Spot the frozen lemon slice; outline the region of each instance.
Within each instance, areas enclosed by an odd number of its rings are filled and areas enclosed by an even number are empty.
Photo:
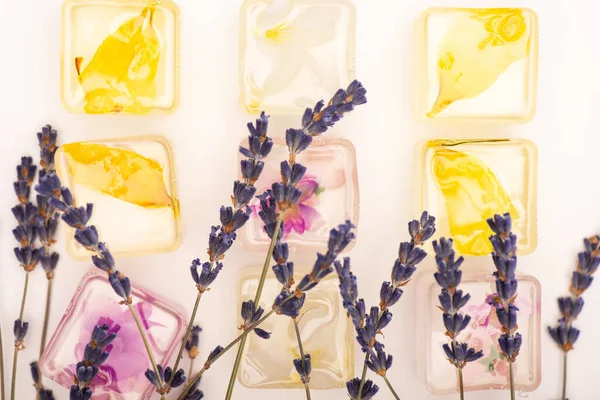
[[[497,79],[512,63],[529,55],[529,42],[528,27],[520,9],[496,9],[487,11],[472,12],[458,18],[449,29],[440,45],[438,52],[437,70],[439,83],[439,91],[437,99],[427,116],[434,117],[455,101],[467,98],[474,98],[489,88]]]
[[[433,174],[437,184],[440,188],[444,198],[449,222],[450,231],[456,243],[458,251],[465,255],[488,255],[493,250],[488,238],[492,233],[487,224],[486,220],[496,214],[510,213],[514,221],[519,219],[518,212],[505,190],[489,167],[479,158],[457,151],[444,148],[435,151],[433,158]]]
[[[171,206],[172,200],[168,193],[164,182],[162,166],[157,162],[132,151],[109,147],[99,144],[75,143],[62,146],[68,160],[69,172],[76,183],[85,185],[124,201],[145,207],[166,207]]]
[[[75,61],[79,73],[78,79],[85,93],[85,112],[95,114],[117,112],[124,112],[138,114],[144,114],[150,111],[150,107],[142,105],[140,98],[156,98],[156,84],[155,80],[160,56],[161,40],[153,25],[153,17],[156,5],[152,5],[145,8],[140,15],[127,21],[103,41],[87,66],[81,70],[83,59],[77,57]]]

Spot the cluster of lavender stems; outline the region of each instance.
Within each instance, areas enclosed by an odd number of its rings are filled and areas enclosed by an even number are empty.
[[[580,331],[573,324],[583,309],[584,303],[582,296],[585,291],[589,288],[593,280],[593,276],[600,265],[600,236],[596,235],[584,240],[584,250],[578,254],[577,268],[573,273],[571,278],[570,291],[571,296],[562,297],[558,298],[558,306],[562,317],[558,321],[554,327],[548,327],[548,331],[553,340],[563,352],[563,367],[562,400],[567,400],[567,356],[570,351],[574,349],[574,345],[580,335]]]
[[[121,304],[127,306],[138,328],[154,372],[158,377],[159,372],[143,325],[137,312],[132,305],[131,285],[129,279],[122,273],[115,269],[115,261],[106,244],[100,241],[97,229],[94,225],[88,225],[93,211],[93,204],[88,204],[84,207],[79,207],[74,204],[72,195],[68,188],[62,187],[61,182],[56,173],[52,172],[47,174],[40,179],[38,184],[35,188],[40,195],[46,198],[49,205],[62,213],[61,220],[75,230],[74,237],[76,241],[92,254],[92,261],[95,266],[108,274],[108,280],[115,293],[122,299]],[[157,389],[163,389],[164,382],[159,376]],[[161,395],[162,400],[166,399],[165,395]]]
[[[106,361],[110,354],[112,347],[111,343],[116,337],[120,328],[119,324],[111,327],[106,324],[102,325],[96,325],[93,330],[90,341],[85,347],[83,359],[77,363],[75,370],[74,384],[70,388],[69,400],[89,400],[93,394],[90,388],[91,383],[98,373],[100,365]]]
[[[515,274],[517,263],[517,237],[512,232],[512,222],[510,214],[496,215],[487,221],[489,226],[495,234],[489,237],[493,248],[492,257],[496,270],[494,274],[496,281],[496,293],[489,303],[495,308],[498,320],[502,327],[502,333],[498,340],[502,355],[506,358],[509,364],[509,379],[511,400],[515,400],[515,390],[513,364],[518,356],[522,341],[522,336],[517,331],[517,316],[518,308],[514,303],[517,296],[518,281]]]
[[[461,266],[464,260],[463,256],[456,258],[452,239],[442,238],[438,241],[433,241],[437,270],[434,274],[435,280],[442,289],[439,297],[440,308],[443,312],[443,320],[447,335],[451,340],[451,345],[444,344],[443,349],[447,356],[449,361],[458,370],[459,391],[460,399],[464,400],[464,389],[462,369],[470,362],[480,359],[483,355],[483,351],[477,351],[466,343],[456,341],[457,337],[468,325],[471,319],[468,314],[460,313],[460,309],[468,303],[470,295],[458,289],[462,276]]]
[[[367,368],[382,377],[395,399],[400,399],[387,377],[387,371],[391,368],[393,357],[385,353],[383,344],[377,337],[391,321],[393,315],[388,309],[399,301],[403,293],[402,287],[407,285],[416,271],[418,264],[428,255],[421,247],[435,232],[435,218],[424,211],[420,219],[411,221],[408,225],[411,242],[401,242],[399,249],[399,255],[392,269],[390,281],[384,281],[381,287],[379,306],[371,307],[368,314],[364,299],[358,297],[358,289],[356,276],[352,273],[349,259],[345,259],[343,264],[337,262],[335,267],[340,283],[339,287],[344,306],[354,325],[357,335],[356,340],[365,354],[365,358],[361,377],[350,380],[346,385],[351,400],[368,400],[374,397],[379,391],[379,387],[370,380],[366,380]]]
[[[12,212],[18,223],[17,227],[13,230],[13,234],[19,245],[14,250],[15,255],[20,265],[25,270],[25,279],[19,315],[18,319],[14,321],[13,333],[14,335],[14,349],[11,386],[11,399],[14,400],[16,393],[16,380],[18,361],[18,354],[25,348],[24,342],[28,329],[29,323],[23,320],[24,313],[29,283],[30,273],[34,271],[39,261],[39,257],[40,253],[35,244],[36,238],[35,220],[37,209],[30,201],[31,187],[36,175],[36,168],[31,157],[22,157],[20,165],[17,166],[17,180],[14,184],[14,189],[19,204],[12,208]]]
[[[366,90],[359,81],[355,80],[345,89],[339,89],[327,104],[322,100],[317,103],[314,108],[307,108],[302,116],[301,129],[287,129],[286,134],[286,142],[289,153],[289,160],[281,162],[281,174],[282,180],[273,184],[271,188],[259,196],[262,209],[259,215],[265,224],[265,230],[271,239],[253,302],[258,305],[262,295],[264,284],[275,248],[281,240],[283,235],[282,223],[285,212],[299,200],[302,193],[297,186],[307,169],[296,161],[296,157],[310,146],[314,137],[322,134],[335,125],[347,113],[353,111],[355,107],[367,103]],[[245,337],[240,343],[226,392],[226,400],[231,400],[246,341]],[[306,366],[306,361],[302,355],[302,365]],[[308,397],[308,382],[304,382]],[[251,154],[241,149],[243,154],[250,156]],[[294,318],[295,328],[298,332],[297,322]],[[299,335],[297,335],[300,347],[302,347]]]
[[[54,273],[59,257],[57,253],[51,251],[51,246],[56,242],[54,238],[58,223],[58,214],[43,196],[36,196],[37,207],[30,202],[31,187],[36,176],[36,168],[31,157],[22,157],[21,162],[17,167],[17,180],[14,184],[14,189],[19,203],[11,210],[18,223],[17,227],[13,230],[13,234],[20,246],[13,250],[20,265],[26,272],[19,317],[14,323],[15,348],[13,360],[13,367],[11,391],[11,399],[15,399],[16,391],[16,379],[18,364],[18,352],[24,349],[24,340],[28,330],[28,324],[23,318],[28,290],[30,274],[40,263],[46,273],[48,284],[44,318],[39,355],[43,353],[45,347],[49,318]],[[50,173],[54,173],[54,157],[56,150],[57,133],[48,124],[37,134],[40,150],[40,164],[39,175],[40,179]],[[2,398],[4,398],[4,371],[2,362],[0,373],[0,377]],[[41,248],[36,247],[36,239],[40,242]],[[1,361],[3,361],[3,355],[0,349]],[[0,348],[2,346],[0,333]]]
[[[194,325],[202,294],[210,290],[211,285],[216,279],[223,266],[222,261],[236,239],[236,231],[243,227],[250,217],[251,211],[249,204],[256,194],[255,184],[259,178],[264,168],[264,160],[269,154],[273,146],[272,139],[267,136],[268,130],[269,117],[263,112],[254,124],[248,123],[248,148],[240,148],[240,152],[246,157],[240,164],[242,180],[236,180],[233,185],[233,193],[231,197],[232,206],[221,206],[220,211],[220,225],[212,226],[208,241],[208,261],[203,263],[198,259],[193,261],[190,268],[192,278],[198,291],[191,316],[172,371],[177,371],[185,349],[194,337]],[[197,397],[203,394],[199,390],[195,390],[189,395]],[[167,387],[170,388],[175,375],[173,374],[167,382]],[[192,365],[190,365],[189,377],[192,372]],[[189,358],[194,361],[195,356]]]
[[[50,312],[50,308],[55,271],[59,260],[59,254],[50,249],[56,241],[55,237],[59,221],[59,213],[48,201],[46,197],[38,195],[36,197],[38,210],[36,220],[36,229],[37,235],[42,246],[40,250],[39,262],[46,274],[47,282],[47,289],[44,318],[40,346],[40,358],[45,348],[48,328]],[[55,155],[57,148],[57,133],[49,124],[41,129],[37,134],[38,141],[40,152],[40,160],[39,179],[42,179],[46,175],[55,173]]]
[[[192,389],[205,372],[220,358],[250,333],[254,332],[261,336],[265,337],[269,334],[265,332],[256,332],[257,328],[266,320],[274,314],[294,318],[298,317],[305,301],[307,291],[315,287],[324,277],[333,272],[333,265],[338,255],[354,240],[353,226],[348,220],[347,222],[330,231],[330,237],[328,243],[328,252],[324,255],[319,253],[312,272],[304,276],[300,283],[293,288],[293,277],[289,277],[288,282],[292,282],[288,287],[284,286],[279,294],[275,298],[271,309],[267,312],[259,308],[247,306],[244,315],[249,317],[248,321],[244,321],[245,329],[237,338],[224,347],[219,345],[211,351],[202,369],[190,380],[177,400],[189,400],[188,393]],[[310,374],[310,362],[306,356],[293,361],[297,370],[305,380]],[[258,312],[259,316],[255,316]]]

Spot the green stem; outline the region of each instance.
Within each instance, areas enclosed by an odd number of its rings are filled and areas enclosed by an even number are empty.
[[[510,384],[510,388],[511,400],[515,400],[515,390],[514,379],[513,366],[513,362],[511,361],[509,361],[509,368]]]
[[[1,324],[0,325],[0,392],[1,400],[5,400],[5,385],[4,366],[4,356],[2,339]]]
[[[149,343],[145,330],[137,313],[131,304],[127,304],[128,307],[135,321],[139,331],[145,347],[149,359],[152,365],[153,370],[157,377],[158,381],[157,389],[162,390],[164,386],[162,380],[158,371],[157,365],[155,360],[151,349]],[[166,399],[166,395],[161,395],[161,399]]]
[[[260,320],[253,324],[248,327],[244,332],[228,345],[224,348],[211,359],[206,361],[204,366],[189,382],[185,387],[183,391],[177,399],[178,400],[183,400],[186,395],[194,384],[198,381],[206,370],[228,351],[232,348],[239,342],[244,339],[247,335],[268,318],[276,312],[272,309],[263,316]],[[288,300],[294,296],[292,295],[285,300]]]
[[[398,395],[393,388],[390,382],[387,377],[387,376],[384,375],[383,378],[392,394],[396,400],[400,400],[399,396]]]
[[[16,345],[14,349],[13,364],[12,368],[11,389],[11,400],[15,400],[16,388],[16,377],[17,373],[18,357],[19,350],[17,346]]]
[[[16,380],[18,361],[19,346],[16,343],[14,352],[11,382],[11,400],[15,400],[16,388]],[[23,323],[23,317],[26,301],[28,289],[30,273],[29,271],[26,271],[25,284],[24,282],[23,292],[20,310],[19,316],[19,320]]]
[[[273,250],[277,241],[283,218],[284,213],[280,211],[276,224],[273,236],[270,243],[267,255],[266,256],[254,300],[255,305],[258,306],[261,297],[272,256]],[[226,396],[226,400],[230,400],[234,389],[236,376],[237,376],[241,362],[246,341],[246,337],[244,337],[239,346],[227,389]]]
[[[567,392],[567,358],[568,352],[564,351],[563,364],[563,377],[562,396],[562,400],[567,400],[566,394]]]
[[[459,387],[460,400],[464,400],[464,392],[463,373],[462,368],[456,368],[458,369]]]
[[[24,285],[22,298],[19,316],[19,321],[20,319],[22,323],[26,300],[28,289],[30,273],[29,271],[26,271],[26,276]]]
[[[194,323],[199,305],[202,296],[202,292],[198,291],[195,303],[192,314],[189,321],[187,328],[186,333],[183,338],[178,355],[173,368],[173,373],[169,382],[166,382],[167,387],[170,387],[171,384],[179,365],[180,361],[182,358],[186,343],[188,339]]]
[[[192,375],[193,371],[194,361],[195,363],[195,359],[196,358],[192,359],[191,358],[189,367],[188,376],[187,374],[188,380],[189,380]]]
[[[45,309],[44,319],[41,339],[40,346],[40,354],[40,359],[45,349],[47,334],[49,322],[50,311],[50,307],[52,296],[53,282],[53,278],[49,278],[48,281]]]
[[[297,341],[299,347],[300,357],[302,365],[304,371],[306,371],[305,356],[297,319],[296,318],[292,318],[295,330]],[[306,381],[302,378],[305,390],[307,400],[311,400],[311,398],[308,377]]]
[[[360,382],[358,395],[357,400],[361,400],[362,396],[362,392],[364,385],[366,377],[367,372],[367,368],[366,361],[368,361],[369,355],[368,357],[368,352],[365,356],[365,360],[363,363],[363,369]]]
[[[358,395],[357,400],[361,400],[362,396],[362,391],[365,383],[367,372],[367,366],[366,362],[367,362],[369,358],[369,354],[367,353],[366,352],[365,357],[363,364],[363,369],[360,382]],[[379,313],[379,314],[376,321],[375,322],[375,326],[379,326],[378,325],[383,314],[384,313]]]

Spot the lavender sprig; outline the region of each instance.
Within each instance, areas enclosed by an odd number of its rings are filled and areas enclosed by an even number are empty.
[[[434,275],[436,281],[441,287],[441,293],[439,297],[446,334],[451,340],[451,345],[444,344],[443,349],[447,356],[450,363],[454,365],[458,372],[460,400],[464,399],[464,388],[462,370],[467,363],[475,361],[483,357],[483,351],[477,351],[466,343],[457,341],[457,337],[469,324],[471,317],[467,314],[460,313],[460,309],[465,306],[470,299],[470,295],[458,289],[462,276],[460,267],[464,260],[462,256],[456,259],[452,239],[441,238],[439,242],[433,240],[433,246],[436,256],[437,271]]]
[[[36,168],[31,157],[22,157],[21,162],[17,167],[17,180],[14,184],[14,189],[19,204],[12,208],[12,212],[18,222],[17,227],[13,230],[13,234],[19,245],[14,250],[15,255],[20,265],[25,271],[25,279],[19,315],[18,319],[14,323],[14,327],[13,332],[15,336],[11,388],[11,399],[14,400],[16,393],[16,379],[18,363],[18,353],[25,348],[24,341],[28,328],[28,323],[23,320],[29,282],[30,274],[36,267],[39,261],[40,255],[40,251],[35,246],[36,235],[35,220],[37,209],[30,201],[31,187],[36,175]],[[3,369],[2,371],[2,385],[3,383]]]
[[[61,218],[64,222],[75,230],[74,239],[92,254],[92,261],[95,266],[108,274],[108,280],[115,293],[122,298],[121,304],[126,305],[135,321],[146,350],[149,360],[156,375],[160,375],[143,325],[137,312],[132,305],[131,285],[129,278],[115,268],[115,261],[106,244],[100,241],[96,226],[88,224],[93,211],[93,204],[88,204],[84,207],[77,207],[74,203],[72,195],[69,189],[62,186],[59,177],[54,173],[49,173],[42,177],[35,189],[42,196],[46,197],[49,205],[62,212]],[[159,380],[159,389],[163,387],[163,382]],[[162,394],[160,398],[167,399]]]
[[[37,395],[40,400],[54,400],[53,392],[51,390],[47,389],[43,386],[43,383],[41,378],[41,374],[39,370],[38,362],[31,362],[30,365],[30,370],[32,378]]]
[[[267,137],[269,118],[263,111],[254,124],[248,122],[247,126],[249,131],[247,148],[239,147],[239,152],[247,158],[241,161],[240,166],[243,179],[234,181],[232,198],[232,206],[221,206],[220,211],[220,219],[221,225],[213,226],[209,235],[208,244],[208,261],[203,263],[198,259],[193,261],[191,267],[191,274],[198,291],[190,320],[174,365],[173,370],[177,370],[188,338],[192,330],[201,298],[203,293],[210,290],[210,286],[216,279],[223,266],[222,261],[236,239],[236,231],[243,227],[250,217],[251,209],[248,205],[256,193],[255,184],[264,169],[264,160],[269,154],[273,146],[272,138]],[[170,390],[171,379],[168,380],[166,391]]]
[[[297,155],[306,150],[313,141],[313,137],[322,134],[332,127],[356,106],[367,103],[366,90],[359,81],[355,80],[345,89],[339,89],[326,106],[323,100],[319,101],[314,108],[307,108],[302,118],[302,129],[287,129],[286,134],[286,142],[289,153],[289,159],[280,163],[281,181],[272,184],[271,189],[258,196],[261,207],[259,215],[264,223],[264,229],[271,240],[265,260],[254,299],[254,304],[259,304],[272,254],[276,246],[281,244],[280,242],[283,236],[283,219],[285,212],[298,202],[302,194],[298,187],[299,182],[306,172],[306,167],[296,162]],[[226,395],[226,400],[231,400],[237,375],[246,341],[245,337],[240,343],[230,378]]]
[[[187,352],[190,359],[190,363],[189,368],[188,377],[192,375],[193,371],[194,362],[199,354],[198,346],[199,344],[199,335],[202,330],[201,326],[195,325],[190,332],[185,344],[185,348]]]
[[[262,315],[256,322],[250,323],[240,335],[225,347],[217,346],[209,355],[203,367],[190,381],[177,400],[184,399],[202,376],[215,362],[267,319],[274,314],[283,315],[294,318],[298,316],[306,298],[306,292],[315,287],[322,279],[333,271],[332,265],[339,254],[354,239],[353,226],[349,221],[331,230],[328,246],[328,252],[324,255],[318,254],[316,262],[312,272],[306,275],[298,285],[292,289],[290,284],[277,295],[270,310]],[[306,376],[310,375],[310,366],[306,364],[305,354],[300,362],[305,361],[301,371]],[[294,281],[290,278],[287,282]]]
[[[40,264],[46,273],[47,281],[47,291],[45,311],[40,346],[40,357],[45,348],[49,319],[54,273],[59,260],[59,253],[51,251],[51,247],[56,241],[55,237],[59,219],[59,212],[48,202],[48,198],[37,194],[37,215],[35,219],[35,230],[42,246],[40,250]],[[37,135],[40,151],[40,164],[39,177],[40,179],[47,175],[55,172],[55,155],[57,148],[57,132],[50,125],[46,125]]]
[[[75,372],[74,383],[70,389],[70,400],[89,400],[93,394],[90,387],[91,383],[96,376],[100,367],[106,360],[109,356],[112,348],[111,342],[115,339],[120,328],[118,325],[111,327],[105,324],[101,325],[96,325],[92,333],[90,342],[85,347],[83,360],[77,363]]]
[[[567,354],[572,350],[580,334],[580,330],[573,326],[574,321],[577,319],[583,308],[584,302],[582,295],[590,286],[593,280],[593,276],[600,265],[600,236],[596,235],[584,240],[584,251],[578,254],[578,260],[576,269],[572,275],[570,289],[571,296],[558,298],[558,306],[562,317],[558,321],[557,325],[553,327],[548,326],[548,332],[557,345],[563,352],[563,374],[562,399],[566,400],[567,384]]]
[[[335,267],[340,283],[339,287],[344,306],[353,322],[357,335],[356,339],[365,355],[365,360],[361,377],[347,382],[348,393],[353,400],[359,400],[373,397],[379,389],[372,381],[366,380],[367,368],[383,378],[395,398],[400,399],[388,379],[386,375],[392,364],[393,357],[385,353],[383,344],[377,340],[377,334],[382,334],[382,330],[392,321],[392,314],[389,310],[401,297],[403,293],[402,287],[407,285],[416,271],[416,267],[428,254],[420,247],[435,234],[435,218],[424,211],[420,219],[411,221],[408,225],[411,242],[401,242],[399,249],[399,255],[392,269],[390,281],[384,281],[381,286],[379,307],[371,307],[368,314],[364,299],[358,297],[358,288],[356,276],[352,273],[349,259],[345,259],[343,264],[336,262]]]
[[[496,281],[496,294],[489,304],[495,308],[498,319],[502,327],[502,333],[498,340],[502,355],[509,361],[509,372],[511,400],[515,400],[515,391],[513,365],[518,355],[522,342],[522,336],[517,331],[517,315],[518,309],[514,302],[517,295],[518,281],[515,274],[517,263],[517,236],[511,232],[512,222],[510,213],[502,215],[495,215],[487,221],[494,234],[489,238],[493,248],[492,257],[496,270],[494,274]]]

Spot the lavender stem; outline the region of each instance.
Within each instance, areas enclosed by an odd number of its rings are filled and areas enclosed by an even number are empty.
[[[514,379],[513,366],[513,362],[511,361],[509,361],[509,366],[510,384],[510,388],[511,400],[515,400],[515,388]]]
[[[2,338],[1,323],[0,325],[0,396],[2,400],[6,399],[5,398],[5,385],[4,366],[4,356]]]
[[[150,361],[155,374],[156,374],[159,385],[157,385],[158,389],[162,389],[164,386],[160,375],[158,371],[157,364],[155,360],[151,349],[149,343],[147,336],[140,319],[137,313],[131,304],[127,304],[128,307],[135,321],[139,331],[142,339]],[[161,394],[161,399],[166,400],[166,396]]]
[[[254,304],[258,305],[261,297],[272,256],[273,251],[277,240],[283,219],[284,213],[280,212],[276,223],[275,230],[270,243],[261,274],[254,300]],[[246,342],[246,337],[244,337],[240,343],[228,385],[226,396],[226,400],[230,400],[235,386],[235,379],[239,371],[241,360]]]
[[[47,294],[46,299],[44,319],[41,339],[40,346],[40,351],[39,355],[41,357],[45,349],[47,335],[49,320],[50,311],[50,307],[52,296],[53,282],[53,278],[49,279],[48,278]]]
[[[306,371],[306,365],[304,351],[302,342],[299,329],[297,318],[292,318],[295,330],[297,341],[299,347],[300,357],[302,364],[303,370]],[[308,382],[304,382],[304,386],[307,400],[311,400],[310,390]]]
[[[393,388],[389,380],[385,374],[383,377],[383,378],[389,389],[396,400],[400,400],[399,396],[398,395]]]
[[[16,388],[16,379],[18,363],[18,354],[20,350],[19,346],[15,345],[13,360],[12,374],[11,385],[11,400],[15,400]],[[25,306],[29,283],[30,271],[26,271],[25,284],[24,282],[23,292],[20,310],[19,319],[21,322],[23,319],[24,310]]]
[[[235,339],[218,353],[211,359],[206,361],[204,366],[189,382],[185,387],[184,390],[176,400],[183,400],[191,388],[201,377],[206,370],[215,362],[228,351],[232,348],[239,342],[245,338],[251,332],[263,322],[268,318],[276,312],[272,309],[267,313],[258,321],[250,326]],[[290,299],[294,296],[291,296],[287,299]]]
[[[562,400],[567,400],[566,394],[567,390],[567,364],[568,366],[567,360],[568,352],[564,351],[563,354],[564,354],[563,361],[563,377],[562,396]]]
[[[174,372],[178,371],[178,367],[183,355],[183,351],[185,350],[185,346],[188,339],[192,330],[202,295],[203,292],[199,291],[198,292],[192,314],[189,321],[186,332],[182,340],[181,346],[173,368]],[[165,382],[168,388],[170,386],[175,376],[175,373],[173,373],[169,382]],[[212,262],[211,267],[212,269]]]

